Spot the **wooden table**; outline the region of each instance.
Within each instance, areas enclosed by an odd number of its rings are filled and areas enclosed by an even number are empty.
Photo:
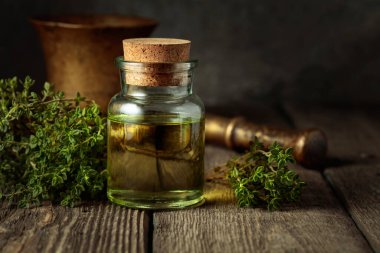
[[[67,208],[49,205],[31,209],[20,209],[3,207],[0,211],[0,252],[166,252],[380,252],[380,110],[350,107],[314,106],[288,104],[283,106],[254,105],[251,109],[242,110],[255,122],[296,128],[319,127],[326,132],[329,142],[329,158],[324,172],[308,170],[297,166],[296,170],[307,184],[300,203],[287,207],[281,211],[270,212],[259,208],[238,208],[235,203],[233,194],[228,187],[213,183],[206,183],[206,204],[198,208],[175,211],[163,211],[153,212],[133,210],[108,203],[88,203],[75,208]],[[226,161],[234,153],[221,147],[206,146],[206,168],[209,169]]]

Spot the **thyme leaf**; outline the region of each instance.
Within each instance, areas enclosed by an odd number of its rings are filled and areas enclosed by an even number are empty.
[[[294,170],[287,168],[288,163],[295,162],[292,154],[293,150],[291,148],[285,149],[277,143],[270,145],[268,150],[264,150],[264,146],[256,138],[252,143],[249,151],[245,154],[239,157],[229,160],[226,165],[228,170],[227,177],[237,199],[237,202],[240,207],[252,207],[264,205],[271,211],[279,209],[281,205],[290,202],[294,202],[300,199],[302,187],[306,184],[299,177]]]
[[[27,76],[23,81],[16,78],[0,80],[0,199],[23,207],[38,205],[43,201],[48,200],[66,206],[72,206],[84,199],[99,198],[104,195],[105,177],[105,136],[106,130],[105,119],[100,114],[98,106],[92,101],[87,100],[79,94],[73,99],[65,98],[63,92],[53,92],[51,84],[45,83],[40,95],[30,90],[35,82]]]

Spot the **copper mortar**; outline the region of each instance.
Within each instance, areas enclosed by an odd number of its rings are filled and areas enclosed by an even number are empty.
[[[31,19],[31,21],[38,33],[44,53],[47,73],[47,80],[55,85],[55,89],[64,91],[67,97],[75,97],[77,92],[84,96],[97,102],[100,106],[102,111],[106,112],[108,103],[112,96],[120,90],[119,77],[118,71],[114,63],[117,56],[123,55],[122,40],[127,38],[140,37],[146,37],[150,35],[158,23],[154,20],[149,18],[108,15],[92,15],[90,16],[67,16],[39,17]]]

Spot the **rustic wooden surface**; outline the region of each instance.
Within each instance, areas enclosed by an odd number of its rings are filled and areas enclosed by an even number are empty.
[[[244,209],[236,207],[233,194],[229,188],[222,185],[207,183],[206,188],[206,206],[192,210],[157,212],[153,213],[153,252],[160,252],[372,252],[366,240],[360,233],[355,224],[341,205],[328,185],[319,172],[296,168],[302,179],[307,182],[308,186],[305,190],[301,202],[286,208],[282,211],[272,212],[257,208],[250,208]],[[222,164],[231,156],[233,152],[210,146],[206,150],[206,168],[209,169],[217,165]],[[286,117],[282,118],[277,111],[273,111],[266,108],[260,108],[260,111],[267,110],[260,119],[263,123],[268,122],[280,126],[286,125]]]
[[[23,252],[27,253],[40,252],[146,252],[148,248],[148,232],[149,218],[146,212],[129,209],[115,205],[100,203],[93,203],[74,208],[70,208],[47,206],[29,209],[20,209],[3,207],[0,211],[0,252],[7,253],[14,253]]]
[[[176,211],[166,211],[152,212],[139,211],[105,203],[91,203],[75,208],[66,208],[48,205],[32,209],[0,208],[0,252],[369,252],[373,251],[380,252],[379,242],[380,180],[380,121],[370,118],[375,114],[354,109],[330,108],[286,105],[285,109],[275,106],[255,106],[256,110],[246,110],[246,116],[258,123],[267,123],[278,126],[319,127],[326,131],[329,141],[329,158],[326,170],[322,173],[295,167],[300,176],[308,184],[304,191],[301,202],[287,206],[282,211],[270,212],[260,208],[238,208],[235,203],[233,193],[225,184],[206,183],[205,195],[207,200],[205,205],[199,208]],[[225,162],[234,152],[218,147],[208,145],[206,149],[206,168],[210,169]],[[237,111],[231,110],[223,113],[233,116]],[[220,108],[215,108],[214,112],[218,112]]]
[[[364,165],[355,165],[351,166],[345,166],[344,169],[340,168],[330,168],[324,172],[333,187],[343,202],[348,211],[372,247],[376,252],[380,252],[380,165],[374,165],[366,166]]]
[[[324,107],[288,105],[287,109],[294,120],[295,125],[299,127],[309,127],[314,126],[324,129],[329,139],[329,157],[324,174],[351,216],[372,247],[376,252],[380,252],[380,139],[380,119],[373,115],[380,115],[379,109],[373,111],[354,108]]]
[[[305,190],[301,202],[286,208],[282,211],[270,212],[264,209],[256,208],[237,208],[235,202],[233,194],[229,188],[216,184],[207,184],[206,193],[207,203],[201,208],[176,211],[155,212],[153,222],[154,226],[153,247],[153,252],[371,252],[367,243],[357,229],[354,223],[340,205],[331,190],[323,179],[319,172],[298,168],[301,178],[307,182],[308,186]],[[208,147],[206,153],[208,158],[206,166],[209,168],[222,163],[230,156],[231,152],[215,147]]]

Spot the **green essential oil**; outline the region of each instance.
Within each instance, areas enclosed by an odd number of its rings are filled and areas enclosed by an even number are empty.
[[[204,119],[195,121],[191,119],[172,116],[155,115],[135,116],[118,115],[108,117],[108,168],[109,175],[107,196],[112,202],[134,208],[158,209],[173,208],[181,208],[191,206],[197,206],[203,203],[204,157]]]

